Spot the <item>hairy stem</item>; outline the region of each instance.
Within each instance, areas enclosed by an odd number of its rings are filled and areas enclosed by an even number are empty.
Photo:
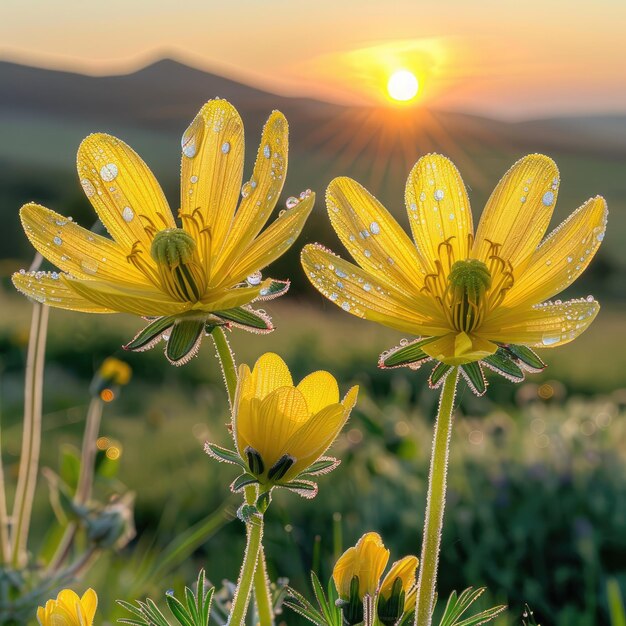
[[[253,583],[255,572],[260,555],[261,545],[263,530],[263,517],[260,515],[255,515],[247,524],[247,539],[243,562],[239,577],[231,610],[228,621],[228,626],[242,626],[244,623]]]
[[[431,626],[436,588],[437,574],[445,505],[450,441],[453,419],[452,414],[458,376],[458,368],[454,368],[446,378],[441,394],[435,426],[431,459],[425,521],[417,587],[415,626]]]
[[[49,308],[39,303],[33,303],[33,308],[26,367],[25,397],[22,444],[18,480],[12,518],[13,524],[11,537],[12,565],[16,568],[25,567],[27,560],[27,542],[38,471],[41,442],[42,396],[44,362],[49,312]]]
[[[258,562],[254,572],[254,591],[259,617],[260,626],[273,626],[274,622],[265,557],[262,543],[258,551]],[[237,370],[233,353],[222,328],[216,326],[211,334],[215,344],[225,383],[231,409],[233,409],[237,382]],[[253,504],[256,499],[256,487],[248,487],[245,492],[247,504]]]

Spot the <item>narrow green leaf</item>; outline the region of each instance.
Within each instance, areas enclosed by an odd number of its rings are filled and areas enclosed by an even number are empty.
[[[175,365],[182,365],[192,358],[197,353],[204,328],[203,322],[196,320],[185,320],[183,319],[176,322],[172,329],[167,345],[165,353],[169,361]]]
[[[192,619],[193,624],[196,625],[198,624],[199,616],[198,610],[196,604],[196,598],[193,592],[189,587],[185,587],[185,598],[187,605],[188,613]]]
[[[461,366],[461,370],[471,390],[478,396],[482,395],[486,392],[487,384],[482,369],[479,363],[475,361]]]
[[[430,337],[425,339],[417,339],[410,343],[396,347],[382,354],[379,358],[379,367],[384,368],[392,368],[411,365],[415,367],[424,363],[432,358],[422,350],[423,346],[433,341],[435,338]]]
[[[332,617],[328,602],[321,584],[317,575],[313,572],[311,572],[311,577],[312,585],[315,597],[322,612],[328,624],[332,624]]]
[[[195,626],[194,622],[182,602],[173,595],[167,593],[166,598],[166,602],[170,610],[174,616],[182,626]]]
[[[245,487],[252,484],[258,483],[257,478],[252,475],[248,473],[244,473],[237,477],[233,482],[230,487],[231,491],[235,492],[235,493],[241,490]]]
[[[270,318],[266,315],[247,307],[239,307],[222,311],[214,311],[213,314],[223,319],[241,326],[261,331],[269,331],[273,329]]]
[[[305,498],[310,499],[314,498],[318,490],[317,484],[306,480],[293,480],[288,483],[276,483],[276,486],[284,487],[292,491]]]
[[[610,578],[607,582],[607,591],[609,610],[611,617],[611,626],[626,626],[626,611],[620,589],[619,584],[615,578]]]
[[[307,476],[314,476],[326,474],[332,471],[340,464],[339,460],[332,457],[322,457],[298,475],[298,478]]]
[[[160,317],[141,330],[128,344],[124,345],[124,349],[134,351],[141,351],[149,349],[160,340],[162,334],[175,324],[176,316]]]
[[[455,622],[454,626],[478,626],[490,622],[507,609],[506,605],[501,605],[486,610],[473,616],[467,618],[461,621]]]

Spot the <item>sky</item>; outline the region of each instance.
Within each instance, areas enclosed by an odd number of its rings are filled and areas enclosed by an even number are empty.
[[[389,74],[398,69],[409,69],[418,79],[420,87],[415,104],[442,109],[462,111],[506,119],[605,113],[626,113],[626,2],[620,0],[577,1],[547,0],[510,1],[426,0],[184,0],[177,2],[158,0],[0,0],[0,59],[91,74],[126,74],[160,58],[168,57],[284,95],[304,96],[350,104],[389,104],[386,87]]]

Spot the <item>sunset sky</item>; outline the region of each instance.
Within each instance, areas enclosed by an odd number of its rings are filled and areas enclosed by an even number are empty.
[[[312,3],[293,0],[185,0],[178,2],[151,0],[110,0],[94,2],[74,0],[0,0],[0,59],[94,74],[127,73],[165,56],[286,95],[302,95],[346,103],[377,104],[388,101],[385,84],[396,69],[409,69],[419,80],[418,104],[513,119],[569,114],[626,112],[626,2],[619,0],[588,1],[529,0],[525,2],[448,0],[426,2],[419,0],[318,0]]]

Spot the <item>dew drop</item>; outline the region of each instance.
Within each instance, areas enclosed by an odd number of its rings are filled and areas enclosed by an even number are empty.
[[[341,308],[345,311],[350,311],[351,306],[349,302],[345,301],[344,301],[341,306]]]
[[[84,272],[88,274],[96,274],[99,266],[98,262],[92,259],[82,259],[80,265]]]
[[[229,142],[224,142],[221,147],[221,150],[223,154],[228,154],[230,151],[230,147],[231,147]]]
[[[425,192],[422,191],[419,197],[420,201],[424,202],[426,200],[426,196]]]
[[[365,283],[363,286],[363,290],[367,292],[371,291],[371,285],[369,283]]]
[[[271,155],[271,151],[270,146],[266,144],[263,149],[263,154],[265,158],[269,159]]]
[[[366,258],[370,258],[371,256],[371,251],[367,249],[365,249],[364,252],[364,254]]]
[[[190,181],[193,185],[194,184],[198,182],[198,176],[194,175],[190,177]]]
[[[118,167],[113,163],[109,163],[105,165],[100,169],[100,176],[104,182],[110,182],[116,178],[118,174]]]
[[[133,210],[129,206],[125,206],[122,212],[122,216],[123,218],[126,222],[130,222],[133,220],[134,216],[135,215]]]
[[[61,238],[59,236],[55,236],[53,239],[54,244],[58,245],[56,246],[61,246],[63,242]]]
[[[554,194],[552,191],[548,191],[543,195],[542,199],[542,203],[546,206],[550,206],[553,204],[554,200]]]
[[[553,334],[547,334],[543,335],[542,340],[543,345],[548,346],[553,345],[557,343],[561,340],[561,335],[559,334],[557,335]]]
[[[435,200],[439,201],[443,200],[444,196],[444,191],[440,189],[438,189],[434,192],[434,196]]]
[[[378,223],[376,222],[372,222],[370,225],[370,232],[374,235],[378,235],[380,232],[380,227]]]
[[[246,278],[246,282],[250,285],[252,286],[256,286],[260,284],[262,279],[262,274],[259,270]]]
[[[338,294],[333,292],[333,293],[330,294],[329,299],[332,301],[336,301],[338,298]]]
[[[87,197],[92,197],[96,192],[94,185],[93,185],[89,179],[84,178],[80,181],[84,191]]]
[[[596,237],[597,241],[602,242],[604,238],[605,234],[604,232],[601,232],[596,235]]]
[[[287,209],[291,209],[295,207],[299,202],[298,198],[292,196],[286,199],[285,205]]]

